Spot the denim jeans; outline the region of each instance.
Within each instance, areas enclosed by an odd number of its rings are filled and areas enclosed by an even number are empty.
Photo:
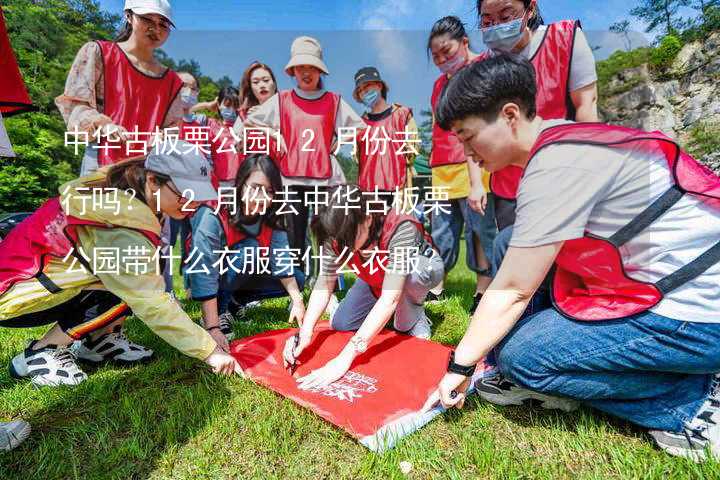
[[[520,321],[499,345],[498,364],[502,373],[515,382],[535,391],[577,399],[597,409],[647,428],[678,432],[695,416],[709,393],[713,373],[720,371],[720,325],[679,321],[648,312],[615,321],[585,322],[569,320],[554,309],[546,309]]]
[[[433,212],[431,220],[431,234],[433,242],[438,249],[443,260],[446,273],[454,267],[458,259],[460,240],[464,226],[465,230],[466,256],[468,268],[474,272],[481,273],[486,269],[480,269],[475,253],[473,233],[479,238],[486,256],[490,261],[492,252],[493,243],[496,233],[493,208],[494,202],[493,196],[489,193],[487,209],[484,216],[470,208],[466,198],[457,199],[441,202],[450,205],[442,208],[448,212],[438,210]]]
[[[416,266],[406,278],[401,298],[395,312],[393,325],[396,330],[403,332],[411,330],[424,314],[424,302],[429,291],[440,283],[444,277],[443,260],[435,253],[429,258],[418,254]],[[359,329],[377,301],[368,284],[361,279],[357,279],[341,303],[331,319],[331,327],[336,330],[351,331]]]

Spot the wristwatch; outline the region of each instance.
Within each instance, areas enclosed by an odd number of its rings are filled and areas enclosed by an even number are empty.
[[[356,353],[364,353],[367,349],[367,341],[358,335],[354,335],[350,340],[350,343],[353,347]]]
[[[470,377],[474,374],[477,365],[466,366],[455,363],[455,351],[452,351],[450,355],[447,370],[448,372]]]

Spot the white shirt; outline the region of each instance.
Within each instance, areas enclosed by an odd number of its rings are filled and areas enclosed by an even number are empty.
[[[521,181],[517,198],[517,217],[510,245],[514,247],[530,247],[583,237],[585,231],[607,239],[630,222],[672,186],[673,182],[665,157],[658,154],[596,146],[552,145],[540,151],[530,162]],[[653,283],[676,271],[708,250],[720,240],[720,211],[709,206],[694,196],[684,195],[669,211],[619,249],[628,275],[636,280]],[[720,323],[720,264],[716,264],[701,275],[667,294],[661,302],[650,310],[660,315],[678,320],[705,323]],[[545,121],[543,128],[565,121]]]

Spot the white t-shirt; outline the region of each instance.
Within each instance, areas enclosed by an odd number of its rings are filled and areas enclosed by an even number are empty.
[[[572,92],[596,82],[597,82],[596,63],[593,53],[582,30],[583,29],[577,28],[575,37],[568,88]],[[528,60],[535,55],[545,37],[548,25],[541,25],[533,33],[531,40],[519,54]]]
[[[14,157],[16,156],[13,150],[7,133],[4,126],[2,116],[0,113],[0,157]]]
[[[585,231],[607,238],[629,223],[672,186],[673,182],[665,158],[658,155],[599,146],[552,145],[540,151],[530,162],[521,181],[517,197],[517,217],[510,245],[514,247],[531,247],[582,237]],[[665,214],[619,249],[628,275],[637,280],[654,283],[684,266],[715,245],[720,238],[720,212],[690,195],[685,195]],[[699,276],[668,294],[652,311],[660,315],[679,320],[706,323],[720,323],[720,264],[716,264]],[[567,122],[554,120],[544,122],[543,128]]]

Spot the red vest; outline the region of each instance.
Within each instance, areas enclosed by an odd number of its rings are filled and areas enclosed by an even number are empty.
[[[14,228],[0,244],[0,295],[4,294],[16,283],[28,280],[35,277],[53,294],[62,290],[42,272],[50,257],[63,259],[74,249],[73,254],[88,271],[92,273],[92,269],[78,249],[76,226],[91,226],[97,228],[115,228],[112,224],[94,222],[66,215],[61,206],[59,196],[48,200],[30,216]],[[154,232],[136,229],[144,235],[156,246],[160,246],[160,238]]]
[[[211,157],[213,165],[213,171],[218,181],[222,182],[229,181],[234,181],[240,164],[240,158],[239,154],[242,150],[242,145],[236,146],[235,138],[231,131],[233,123],[224,122],[212,119],[209,122],[211,153]]]
[[[370,127],[358,136],[357,146],[359,155],[359,163],[358,184],[363,191],[372,191],[376,189],[386,191],[394,191],[396,187],[403,188],[406,182],[407,174],[407,155],[398,151],[402,150],[402,143],[392,142],[405,140],[403,134],[412,115],[412,111],[408,107],[401,106],[394,109],[391,114],[381,120],[373,121],[364,116],[364,121]]]
[[[2,10],[0,7],[0,72],[3,72],[0,76],[0,113],[5,117],[26,111],[38,110],[33,106],[29,97],[14,55],[7,32]]]
[[[536,80],[537,88],[536,101],[537,113],[544,119],[574,119],[575,114],[573,105],[570,98],[569,83],[573,49],[577,29],[581,27],[579,21],[565,20],[549,25],[542,43],[531,60],[536,72]],[[519,167],[512,165],[492,174],[490,180],[490,188],[494,195],[502,200],[515,200],[523,170]]]
[[[378,253],[373,256],[372,262],[362,258],[359,252],[355,252],[347,264],[348,268],[358,271],[358,277],[367,283],[370,287],[373,294],[378,298],[380,297],[385,274],[384,266],[386,267],[388,260],[387,250],[390,242],[398,227],[403,223],[410,222],[422,233],[424,238],[428,245],[433,245],[431,237],[424,229],[423,224],[418,221],[415,216],[404,214],[398,214],[395,210],[391,210],[384,221],[379,241],[377,246],[380,251],[386,253]]]
[[[432,168],[447,165],[465,163],[466,157],[463,144],[452,131],[444,130],[435,122],[433,122],[432,135],[432,149],[430,159],[430,167]],[[442,92],[449,80],[446,74],[442,73],[434,83],[431,99],[431,108],[434,113],[441,96]],[[480,55],[471,62],[476,62],[488,57]]]
[[[689,264],[655,283],[636,281],[628,275],[619,248],[656,221],[662,221],[661,217],[684,195],[693,195],[720,210],[720,177],[681,150],[675,142],[659,132],[649,133],[633,129],[596,123],[578,123],[552,127],[542,132],[531,152],[531,160],[541,149],[554,144],[597,145],[613,148],[654,152],[665,156],[675,185],[628,224],[608,239],[587,233],[581,238],[566,241],[557,258],[552,285],[552,295],[555,308],[568,317],[579,320],[607,320],[623,318],[643,312],[657,305],[667,293],[701,274],[711,266],[720,262],[720,242]]]
[[[309,100],[301,98],[292,90],[287,90],[279,93],[280,117],[280,130],[287,146],[287,154],[280,158],[280,169],[283,176],[293,178],[326,179],[332,177],[332,166],[330,156],[332,152],[332,142],[334,137],[337,112],[340,105],[340,96],[331,92],[327,92],[316,100]]]
[[[171,105],[182,87],[182,81],[176,73],[168,69],[161,77],[155,78],[140,72],[130,61],[126,55],[116,43],[107,41],[98,41],[103,56],[104,102],[103,113],[111,118],[114,123],[125,128],[129,132],[137,131],[143,134],[152,133],[157,128],[161,127]],[[98,162],[100,166],[112,164],[137,155],[127,153],[126,145],[119,142],[109,142],[105,139],[100,142],[100,147],[117,147],[115,148],[99,148],[98,153]],[[138,135],[137,139],[131,136],[132,141],[148,142],[148,135]],[[135,144],[132,149],[140,150],[141,145]]]

